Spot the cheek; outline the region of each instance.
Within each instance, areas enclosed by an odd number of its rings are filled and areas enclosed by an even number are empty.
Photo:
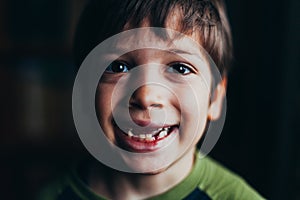
[[[187,84],[187,86],[181,86],[176,89],[174,88],[175,93],[180,105],[179,106],[182,113],[189,113],[186,117],[190,116],[190,118],[197,119],[201,116],[206,118],[207,113],[209,105],[210,93],[210,92],[205,83],[202,81],[197,80],[197,81]]]
[[[97,116],[101,125],[108,122],[111,116],[111,106],[112,88],[111,88],[105,84],[99,84],[98,89],[97,87],[96,102],[95,101],[96,106]]]
[[[193,143],[197,143],[199,139],[200,139],[206,126],[209,105],[209,101],[210,97],[206,85],[200,84],[194,84],[198,86],[186,91],[182,91],[177,95],[180,95],[180,105],[181,115],[182,129],[183,133],[181,136],[183,141],[193,141]]]

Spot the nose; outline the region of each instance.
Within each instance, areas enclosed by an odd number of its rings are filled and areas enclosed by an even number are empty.
[[[163,92],[161,86],[154,84],[149,83],[140,87],[134,92],[129,101],[130,108],[131,108],[135,110],[149,110],[153,108],[163,108],[164,104],[162,96]]]

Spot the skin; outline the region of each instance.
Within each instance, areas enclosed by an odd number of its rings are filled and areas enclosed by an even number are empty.
[[[119,41],[116,48],[132,47],[136,45],[140,47],[155,43],[156,49],[139,49],[116,58],[113,68],[109,65],[98,84],[96,99],[96,106],[99,122],[107,138],[114,144],[126,150],[141,153],[136,149],[124,146],[113,122],[116,118],[123,123],[117,125],[125,132],[134,124],[140,127],[146,127],[151,124],[160,125],[169,124],[179,126],[178,130],[172,134],[172,140],[156,150],[149,150],[146,145],[143,153],[151,152],[153,156],[133,157],[123,157],[125,163],[133,169],[145,173],[126,173],[102,166],[98,163],[91,164],[88,168],[87,180],[92,190],[102,196],[112,199],[141,199],[160,194],[171,188],[183,180],[189,173],[193,165],[195,148],[203,133],[207,120],[214,120],[219,117],[223,100],[225,95],[226,79],[219,83],[211,99],[210,96],[211,76],[206,55],[193,43],[200,40],[195,34],[190,36],[193,40],[185,38],[178,38],[169,42],[158,37],[151,32],[138,34],[132,37]],[[173,21],[170,20],[169,28],[173,28]],[[127,111],[129,115],[123,115]],[[112,54],[107,57],[114,57]],[[135,90],[136,85],[140,86]]]

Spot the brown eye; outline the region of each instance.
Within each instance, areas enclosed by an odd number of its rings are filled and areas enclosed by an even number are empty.
[[[129,71],[129,67],[125,64],[124,63],[115,61],[116,62],[112,62],[106,69],[105,72],[112,73],[125,73]]]

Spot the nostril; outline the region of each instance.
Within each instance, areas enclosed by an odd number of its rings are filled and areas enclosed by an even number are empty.
[[[129,108],[138,109],[142,109],[140,110],[145,109],[145,108],[138,103],[131,101],[130,100],[129,107]]]
[[[151,104],[150,107],[155,108],[162,108],[162,104]]]
[[[130,101],[129,104],[129,108],[133,109],[146,110],[150,108],[161,108],[163,107],[162,104],[156,103],[152,103],[154,104],[147,105],[133,101]]]

